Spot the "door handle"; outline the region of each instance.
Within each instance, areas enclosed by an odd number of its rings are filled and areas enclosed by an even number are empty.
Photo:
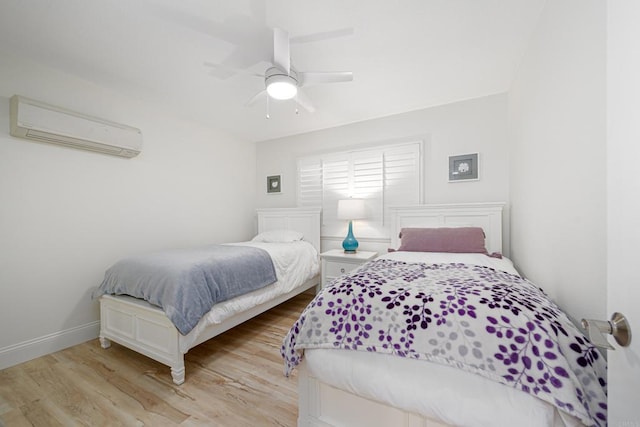
[[[587,331],[588,336],[590,340],[595,346],[608,349],[615,350],[615,348],[609,344],[604,334],[608,334],[612,335],[618,344],[623,347],[629,346],[631,339],[631,332],[629,324],[626,319],[621,313],[615,312],[609,321],[604,321],[589,319],[582,319],[582,325]]]

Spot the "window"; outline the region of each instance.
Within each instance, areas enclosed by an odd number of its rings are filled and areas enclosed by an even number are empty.
[[[388,214],[388,207],[395,205],[417,204],[421,202],[422,165],[421,142],[412,142],[350,151],[317,155],[299,159],[297,169],[297,206],[322,206],[323,224],[322,234],[326,236],[341,236],[344,232],[344,222],[336,218],[338,200],[351,197],[365,199],[367,208],[368,218],[358,222],[358,235],[364,237],[388,237],[385,220]]]

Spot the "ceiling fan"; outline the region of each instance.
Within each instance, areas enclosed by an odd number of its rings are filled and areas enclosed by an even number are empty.
[[[278,100],[286,100],[295,98],[295,102],[311,113],[316,110],[310,100],[300,89],[307,86],[330,83],[353,81],[353,73],[349,71],[335,72],[304,72],[295,70],[291,65],[290,50],[290,40],[288,32],[279,28],[273,28],[273,53],[270,67],[262,74],[249,74],[264,78],[265,88],[249,100],[246,105],[250,106],[266,96]],[[219,64],[204,62],[208,67],[220,68]],[[234,71],[247,74],[241,70]]]

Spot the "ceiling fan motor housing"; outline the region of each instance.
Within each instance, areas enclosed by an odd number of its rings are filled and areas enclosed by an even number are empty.
[[[297,74],[291,69],[289,75],[283,70],[278,67],[270,67],[265,73],[265,85],[270,96],[276,99],[292,99],[296,94],[298,85]]]

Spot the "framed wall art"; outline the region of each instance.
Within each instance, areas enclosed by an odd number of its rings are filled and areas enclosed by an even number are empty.
[[[267,193],[272,194],[277,193],[281,193],[281,175],[275,175],[273,176],[267,176]]]
[[[449,159],[449,182],[454,182],[475,180],[479,180],[479,152],[470,154],[450,156]]]

